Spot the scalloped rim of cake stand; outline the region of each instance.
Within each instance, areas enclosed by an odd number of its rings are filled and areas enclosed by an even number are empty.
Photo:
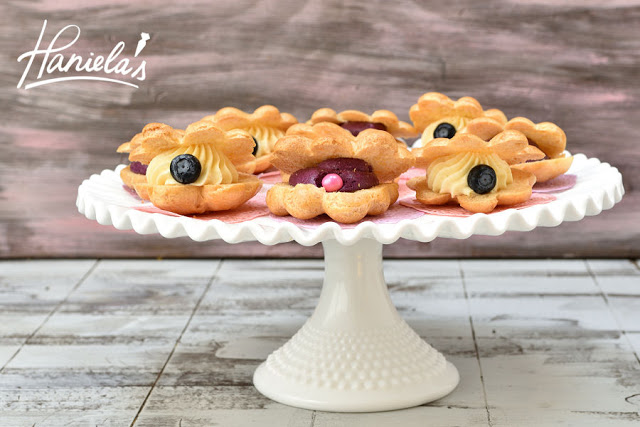
[[[137,203],[123,187],[118,173],[125,165],[120,165],[114,170],[105,170],[99,175],[95,174],[81,184],[78,190],[77,207],[86,217],[121,230],[133,229],[140,234],[159,234],[167,238],[188,237],[196,241],[220,239],[232,244],[248,241],[257,241],[265,245],[294,241],[305,246],[311,246],[326,240],[335,240],[344,245],[350,245],[364,238],[374,239],[383,244],[390,244],[401,238],[428,243],[438,237],[465,239],[475,234],[486,235],[500,235],[507,231],[529,231],[539,226],[554,227],[565,221],[576,221],[588,216],[598,215],[602,210],[609,209],[622,199],[624,189],[620,172],[614,167],[595,158],[588,158],[582,154],[576,154],[569,173],[577,175],[576,185],[571,189],[555,194],[556,200],[546,204],[536,205],[521,209],[510,209],[490,214],[476,214],[466,217],[452,217],[427,214],[415,219],[406,219],[394,224],[383,224],[365,221],[352,228],[342,228],[337,223],[329,222],[313,227],[301,227],[295,224],[265,216],[242,222],[232,224],[213,219],[205,221],[187,217],[174,217],[156,213],[142,212],[131,208]]]

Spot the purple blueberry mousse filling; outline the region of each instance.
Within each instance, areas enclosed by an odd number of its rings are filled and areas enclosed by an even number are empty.
[[[549,157],[545,155],[545,157],[541,159],[533,160],[528,160],[524,163],[530,163],[539,162],[544,160],[548,160],[550,159]]]
[[[130,170],[134,173],[142,175],[146,175],[148,166],[149,165],[143,164],[140,162],[134,161],[130,163]]]
[[[352,192],[373,187],[380,183],[372,168],[368,163],[361,159],[345,158],[334,158],[325,160],[316,166],[299,170],[293,173],[289,179],[289,184],[293,186],[300,184],[311,184],[317,187],[322,187],[322,180],[328,174],[336,174],[340,176],[343,182],[343,186],[337,191],[342,192]]]
[[[545,154],[544,158],[540,159],[532,160],[528,160],[524,163],[532,163],[551,159]],[[536,148],[540,149],[540,147],[534,142],[528,139],[528,141],[529,145],[533,146]]]
[[[386,131],[387,129],[385,125],[381,123],[375,123],[359,121],[348,121],[338,125],[351,132],[353,136],[357,136],[361,132],[367,129],[374,129]]]

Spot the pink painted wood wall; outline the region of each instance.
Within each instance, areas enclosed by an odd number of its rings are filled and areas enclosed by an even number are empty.
[[[624,174],[627,196],[615,209],[583,221],[525,233],[508,233],[500,237],[476,237],[463,241],[439,239],[429,244],[401,241],[386,248],[386,255],[400,257],[577,257],[640,257],[640,185],[638,136],[640,119],[640,1],[591,1],[509,0],[436,2],[342,1],[108,1],[46,1],[1,3],[0,14],[0,257],[107,257],[318,256],[321,248],[301,248],[294,243],[267,247],[255,244],[196,243],[186,239],[167,240],[157,236],[142,236],[99,225],[76,213],[76,188],[86,177],[124,161],[114,150],[150,121],[161,121],[180,127],[229,104],[249,111],[267,102],[304,120],[318,107],[371,111],[386,107],[408,121],[408,109],[424,91],[441,91],[452,97],[473,95],[487,108],[501,108],[509,117],[523,115],[535,121],[553,121],[566,130],[569,150],[594,156],[617,166]],[[122,39],[131,58],[142,30],[152,35],[140,58],[147,60],[147,76],[138,89],[100,82],[65,82],[26,90],[15,88],[26,65],[16,59],[26,51],[33,49],[45,19],[49,21],[45,41],[69,23],[80,26],[82,33],[72,52],[106,54]]]

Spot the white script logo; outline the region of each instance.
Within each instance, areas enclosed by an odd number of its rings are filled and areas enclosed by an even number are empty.
[[[146,61],[143,61],[134,69],[129,58],[119,58],[126,45],[123,41],[118,42],[107,56],[95,55],[92,51],[89,57],[84,58],[80,55],[73,53],[67,58],[60,52],[67,50],[79,39],[81,31],[77,25],[68,25],[61,29],[51,41],[46,49],[40,49],[47,24],[45,20],[39,37],[34,49],[24,53],[18,57],[18,63],[28,57],[28,63],[16,88],[21,88],[30,71],[31,67],[36,56],[42,55],[42,63],[35,81],[24,86],[25,90],[47,84],[73,80],[84,80],[103,81],[121,84],[137,88],[137,85],[127,81],[114,78],[86,75],[77,75],[52,78],[48,78],[45,74],[50,75],[57,72],[62,73],[100,73],[118,75],[122,77],[130,76],[130,78],[142,81],[146,78]],[[136,48],[135,57],[139,55],[150,38],[149,34],[143,32]],[[56,42],[67,31],[75,34],[73,40],[63,46],[56,47]]]

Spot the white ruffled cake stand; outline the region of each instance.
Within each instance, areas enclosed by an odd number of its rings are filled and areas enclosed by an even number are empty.
[[[294,336],[256,369],[253,379],[255,387],[266,396],[281,403],[308,409],[343,412],[383,411],[415,406],[441,398],[451,392],[459,382],[458,371],[444,356],[419,337],[398,314],[389,296],[383,274],[382,247],[402,238],[424,242],[440,237],[464,239],[474,234],[499,235],[507,231],[528,231],[538,226],[553,227],[564,221],[577,221],[586,216],[596,215],[620,201],[624,193],[621,175],[617,169],[597,159],[578,154],[569,173],[578,176],[574,187],[554,195],[556,200],[518,210],[509,209],[487,215],[477,214],[465,217],[453,217],[426,214],[415,219],[404,219],[394,223],[375,223],[367,219],[355,226],[345,227],[330,221],[311,226],[264,216],[237,223],[226,223],[216,219],[206,220],[141,211],[135,208],[142,203],[124,188],[118,172],[123,166],[94,175],[79,186],[77,204],[79,211],[88,218],[122,230],[132,229],[141,234],[158,233],[167,238],[187,236],[196,241],[219,239],[232,243],[256,240],[266,245],[294,241],[307,246],[322,243],[324,248],[325,274],[321,295],[314,313]]]

